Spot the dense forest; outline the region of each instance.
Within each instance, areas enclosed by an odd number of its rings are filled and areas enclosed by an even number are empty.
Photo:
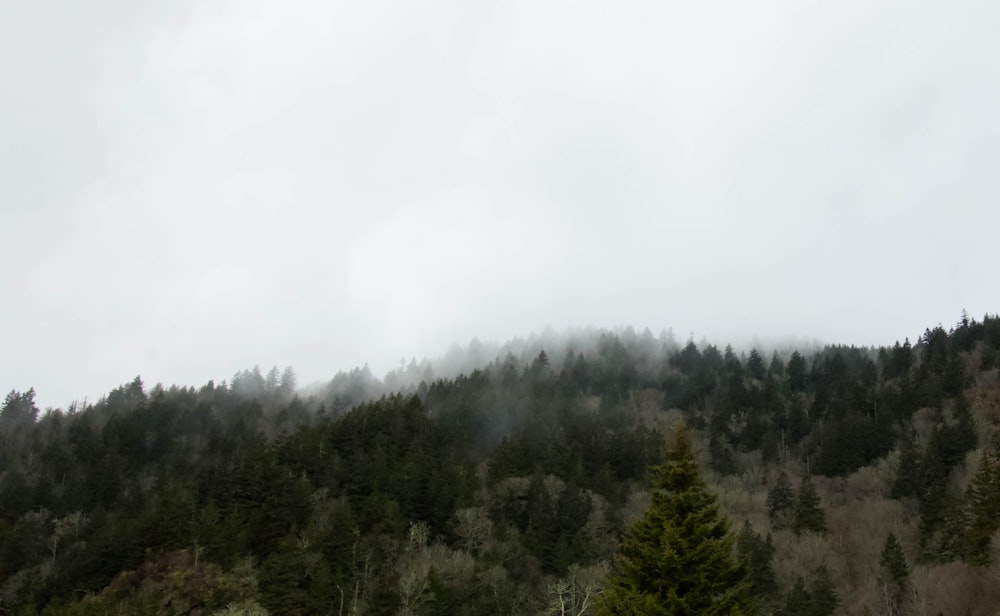
[[[466,349],[453,372],[415,361],[378,380],[365,368],[342,373],[321,387],[299,388],[293,370],[243,370],[226,383],[148,388],[139,377],[94,402],[40,411],[31,389],[7,393],[0,415],[0,615],[165,614],[388,614],[431,615],[581,614],[1000,615],[1000,316],[963,317],[953,328],[931,327],[916,339],[880,349],[839,346],[741,351],[625,329],[533,338],[495,349]]]

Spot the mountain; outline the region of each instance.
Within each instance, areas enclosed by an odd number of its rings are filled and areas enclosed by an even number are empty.
[[[734,350],[647,332],[587,330],[454,350],[440,362],[412,362],[380,380],[365,368],[339,374],[328,383],[299,390],[293,370],[242,370],[229,383],[147,388],[139,377],[85,407],[40,412],[32,390],[9,392],[0,411],[0,614],[582,614],[611,609],[603,591],[611,580],[617,597],[629,596],[628,554],[643,554],[656,509],[675,512],[671,546],[696,541],[663,478],[667,443],[683,424],[697,478],[699,506],[721,520],[705,538],[727,548],[716,552],[754,597],[748,604],[761,614],[997,614],[1000,597],[1000,318],[988,315],[980,321],[965,316],[951,328],[929,327],[918,339],[883,348],[826,347]],[[696,583],[671,579],[675,595]]]

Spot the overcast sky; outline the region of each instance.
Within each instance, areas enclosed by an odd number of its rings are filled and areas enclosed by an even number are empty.
[[[1000,4],[991,1],[813,0],[587,1],[583,0],[265,1],[0,1],[0,389],[35,387],[44,406],[97,397],[140,373],[147,383],[199,385],[251,366],[293,365],[305,384],[367,362],[380,374],[404,358],[434,356],[475,336],[489,341],[579,325],[672,328],[679,338],[802,337],[854,344],[887,344],[957,320],[963,307],[976,317],[1000,311],[1000,37]]]

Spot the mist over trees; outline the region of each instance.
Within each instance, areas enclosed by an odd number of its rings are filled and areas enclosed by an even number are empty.
[[[302,387],[292,369],[242,370],[227,381],[195,387],[146,385],[139,376],[93,403],[40,411],[32,389],[7,393],[0,409],[0,612],[14,614],[442,614],[736,613],[755,614],[996,614],[1000,599],[1000,319],[988,315],[980,322],[965,315],[952,328],[934,327],[893,347],[733,348],[626,329],[549,333],[499,346],[475,342],[436,361],[406,361],[381,379],[365,367],[337,374],[327,383]]]

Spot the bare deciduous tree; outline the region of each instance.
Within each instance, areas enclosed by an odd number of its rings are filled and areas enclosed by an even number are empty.
[[[549,584],[547,590],[549,601],[543,613],[547,615],[564,616],[582,616],[589,614],[594,602],[604,589],[604,582],[609,570],[607,563],[602,562],[588,567],[582,567],[576,564],[570,566],[565,577],[559,579]]]

